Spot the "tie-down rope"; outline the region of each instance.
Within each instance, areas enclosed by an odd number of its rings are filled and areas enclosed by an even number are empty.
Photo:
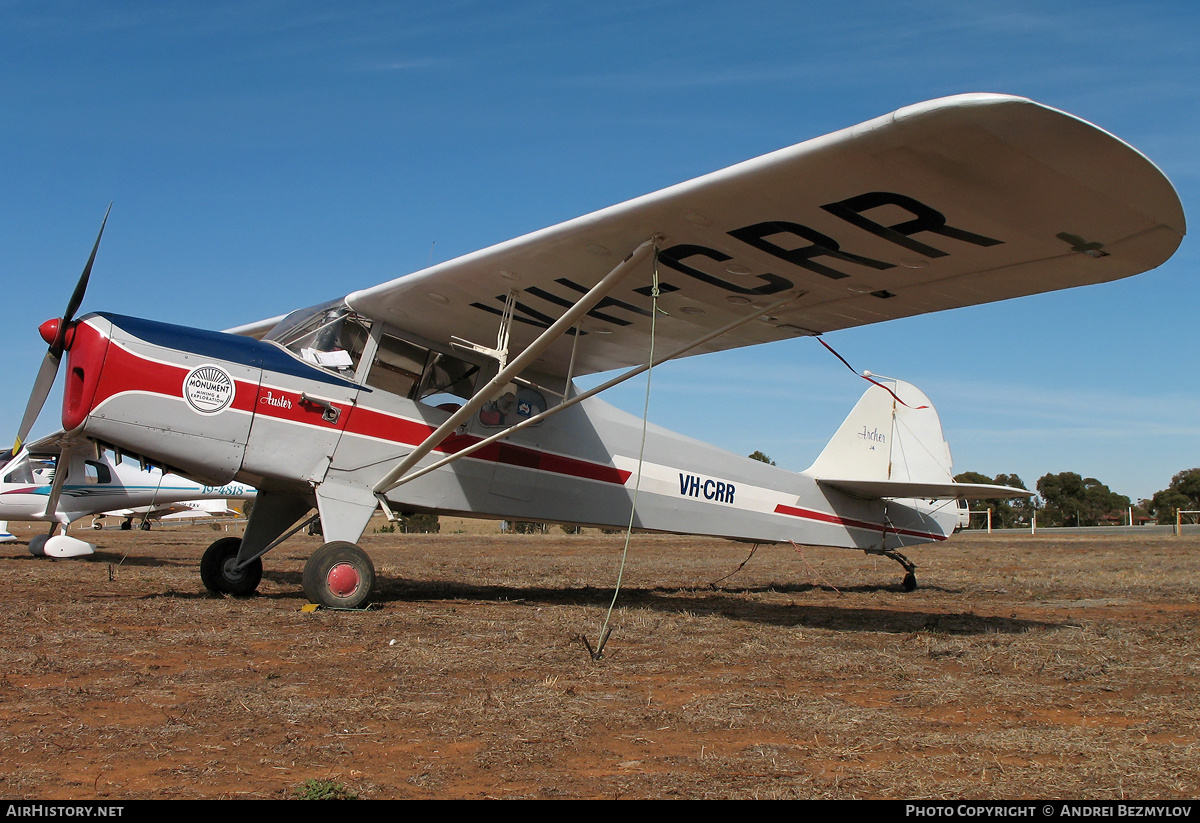
[[[647,371],[641,435],[633,499],[614,593],[608,609],[597,646],[594,651],[584,638],[592,658],[597,660],[601,657],[604,647],[611,632],[609,625],[621,587],[636,516],[646,441],[652,376],[655,356],[656,322],[659,311],[658,300],[660,293],[659,285],[658,256],[659,248],[655,246],[652,270],[650,347]]]

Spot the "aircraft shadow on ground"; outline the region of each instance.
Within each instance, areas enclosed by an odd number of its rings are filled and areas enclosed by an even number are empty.
[[[768,593],[795,595],[836,591],[832,587],[805,583],[750,587],[719,587],[687,589],[660,587],[624,587],[617,601],[618,607],[649,609],[666,613],[688,613],[700,616],[719,616],[732,620],[771,625],[829,629],[837,631],[878,631],[897,633],[932,631],[954,634],[1019,633],[1035,629],[1056,629],[1067,624],[964,613],[951,613],[852,606],[808,605],[801,602],[765,603],[748,599],[744,596]],[[489,601],[554,605],[574,605],[607,608],[612,599],[612,589],[589,586],[544,587],[540,586],[477,585],[459,581],[377,578],[374,604],[453,600]],[[132,557],[100,551],[86,560],[122,567],[195,567],[193,561],[140,556]],[[255,597],[279,600],[294,599],[302,588],[301,573],[265,571],[263,577],[287,590]],[[145,599],[203,599],[215,596],[203,589],[197,575],[195,591],[172,589],[145,595]],[[877,586],[861,585],[835,589],[843,595],[901,591],[898,584]],[[14,558],[43,563],[56,562],[30,556]],[[927,591],[951,591],[938,586],[924,586]]]
[[[8,562],[28,562],[40,564],[51,563],[65,563],[69,564],[90,563],[107,564],[115,566],[136,567],[198,567],[198,560],[174,559],[166,559],[153,557],[124,555],[118,552],[99,550],[92,554],[77,558],[62,558],[35,556],[26,552],[3,558]]]
[[[699,616],[720,616],[728,619],[770,625],[822,628],[840,631],[880,631],[894,633],[933,631],[959,634],[1020,633],[1039,628],[1046,629],[1061,628],[1057,623],[971,614],[839,606],[751,602],[740,595],[769,592],[800,595],[833,589],[807,584],[753,588],[680,589],[659,587],[622,589],[617,607],[642,608],[671,613],[685,612]],[[421,581],[377,578],[375,604],[437,600],[465,600],[519,602],[549,605],[578,605],[607,608],[612,599],[612,588],[589,587],[483,586],[453,581]],[[840,589],[842,593],[866,593],[901,590],[896,586],[859,586]],[[299,575],[284,573],[271,578],[283,584],[300,584]]]
[[[87,562],[97,562],[108,563],[119,566],[152,568],[161,567],[178,567],[183,568],[198,567],[198,559],[164,558],[149,556],[132,556],[110,551],[99,550],[87,558]]]

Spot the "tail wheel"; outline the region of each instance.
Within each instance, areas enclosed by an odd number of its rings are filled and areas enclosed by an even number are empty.
[[[303,589],[310,602],[331,608],[352,609],[362,608],[369,600],[374,586],[375,572],[369,556],[355,544],[342,541],[326,543],[315,551],[306,562],[303,574]]]
[[[257,558],[241,569],[237,568],[237,556],[241,543],[241,538],[227,537],[216,541],[205,551],[201,559],[200,570],[202,580],[206,588],[212,593],[220,595],[247,596],[255,592],[261,580],[262,574],[262,566],[261,559]]]

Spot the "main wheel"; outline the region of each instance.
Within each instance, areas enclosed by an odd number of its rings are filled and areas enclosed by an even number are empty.
[[[220,595],[247,596],[254,593],[261,580],[262,572],[261,558],[257,558],[241,569],[236,568],[237,556],[241,543],[241,538],[227,537],[215,541],[203,554],[200,564],[200,572],[203,583],[210,592]]]
[[[356,545],[345,541],[338,541],[324,544],[313,553],[305,564],[303,575],[303,589],[310,602],[331,608],[354,609],[363,607],[370,598],[374,584],[375,574],[373,565],[368,555]]]
[[[47,534],[38,534],[30,539],[28,545],[28,549],[31,555],[38,557],[42,557],[46,556],[45,549],[45,544],[51,535]]]

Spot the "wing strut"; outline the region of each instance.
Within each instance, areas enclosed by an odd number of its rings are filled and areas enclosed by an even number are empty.
[[[396,485],[399,479],[462,424],[468,420],[501,389],[506,386],[581,318],[614,289],[648,257],[661,239],[658,234],[645,241],[602,279],[533,342],[510,362],[466,403],[432,433],[373,487],[373,493],[379,498]]]
[[[456,336],[450,338],[452,346],[479,353],[497,360],[500,369],[504,368],[507,363],[509,341],[513,319],[513,313],[518,292],[510,289],[507,296],[498,331],[496,348],[492,349]]]
[[[60,497],[71,469],[76,450],[76,444],[68,440],[63,443],[55,462],[55,471],[43,516],[49,518],[53,518],[53,522],[57,522],[66,525],[64,521],[65,515],[60,515],[57,510]]]
[[[524,428],[535,424],[574,405],[641,374],[651,368],[678,357],[699,346],[773,312],[796,299],[801,295],[793,294],[785,298],[764,306],[756,312],[736,320],[664,355],[655,358],[650,362],[636,367],[604,383],[578,395],[564,398],[563,402],[443,458],[432,464],[397,479],[386,489],[375,492],[385,511],[390,516],[390,509],[383,495],[388,491],[467,456]],[[571,388],[568,382],[567,391]]]

